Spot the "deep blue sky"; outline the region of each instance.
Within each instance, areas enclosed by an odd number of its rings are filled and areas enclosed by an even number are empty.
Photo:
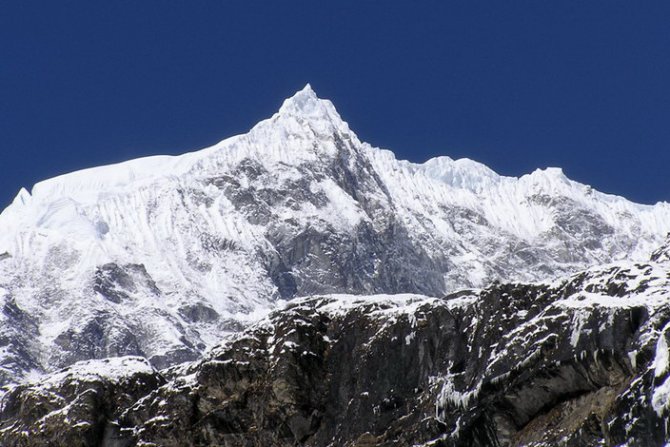
[[[247,129],[276,110],[284,99],[309,81],[321,97],[329,98],[364,141],[394,150],[399,157],[418,162],[439,154],[480,160],[502,174],[519,175],[539,167],[560,166],[572,178],[644,203],[670,199],[670,2],[592,1],[466,1],[458,2],[340,1],[336,2],[296,1],[22,1],[2,1],[0,8],[0,208],[9,203],[21,186],[31,187],[36,181],[78,169],[153,154],[176,154],[203,147]]]

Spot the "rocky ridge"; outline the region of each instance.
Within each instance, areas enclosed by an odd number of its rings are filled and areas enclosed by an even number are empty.
[[[122,373],[90,375],[79,371],[105,371],[98,361],[80,363],[45,380],[12,388],[0,408],[0,440],[6,445],[131,446],[185,446],[190,445],[273,446],[578,446],[595,445],[660,446],[669,440],[670,396],[670,263],[655,256],[652,262],[620,262],[589,269],[550,283],[495,283],[484,289],[463,290],[437,299],[418,295],[343,296],[335,295],[295,299],[244,331],[230,335],[201,360],[158,371],[136,358],[113,360],[131,365]]]

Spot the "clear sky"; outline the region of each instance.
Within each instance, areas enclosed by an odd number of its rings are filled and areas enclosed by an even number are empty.
[[[540,167],[561,166],[570,178],[646,203],[670,199],[670,3],[666,1],[405,1],[174,1],[8,0],[0,3],[0,209],[9,203],[20,187],[72,170],[153,154],[176,154],[204,147],[229,136],[247,131],[256,122],[271,115],[285,98],[309,82],[321,97],[330,98],[362,140],[395,151],[398,157],[420,162],[437,155],[474,158],[504,175],[520,175]]]

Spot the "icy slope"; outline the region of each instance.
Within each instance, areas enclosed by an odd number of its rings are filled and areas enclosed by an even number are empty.
[[[318,99],[309,85],[282,104],[279,112],[242,134],[203,150],[175,157],[152,157],[67,174],[35,185],[30,193],[24,190],[0,216],[0,383],[87,359],[121,355],[145,355],[156,368],[195,358],[227,332],[234,331],[271,309],[277,300],[322,293],[418,293],[435,296],[460,288],[482,286],[495,279],[534,281],[554,277],[593,265],[620,259],[646,259],[670,229],[670,205],[645,206],[600,193],[566,178],[558,169],[540,170],[520,178],[502,177],[477,162],[440,157],[419,165],[396,160],[392,153],[360,142],[329,101]]]

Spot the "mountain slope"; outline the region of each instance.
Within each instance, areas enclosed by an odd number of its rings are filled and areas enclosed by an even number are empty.
[[[16,387],[5,398],[0,414],[0,441],[14,445],[115,446],[155,445],[168,446],[212,445],[337,446],[576,446],[599,445],[662,446],[670,437],[670,354],[667,334],[670,327],[670,262],[621,262],[590,269],[548,284],[496,283],[482,290],[464,290],[439,299],[415,295],[348,296],[334,295],[295,299],[242,332],[229,335],[202,360],[157,372],[139,358],[81,362],[44,380]]]
[[[644,206],[601,193],[566,178],[560,170],[549,168],[518,178],[502,177],[477,162],[440,157],[419,165],[397,160],[391,153],[360,142],[329,101],[320,100],[309,86],[284,102],[277,114],[242,135],[230,138],[210,148],[176,157],[152,157],[72,173],[39,183],[28,193],[24,189],[0,216],[0,301],[3,323],[0,332],[0,383],[7,383],[87,359],[127,355],[145,356],[157,368],[197,358],[224,334],[235,331],[268,312],[279,300],[318,294],[418,293],[435,297],[465,287],[481,287],[495,279],[534,281],[550,279],[594,265],[621,259],[646,259],[670,229],[670,205]]]

